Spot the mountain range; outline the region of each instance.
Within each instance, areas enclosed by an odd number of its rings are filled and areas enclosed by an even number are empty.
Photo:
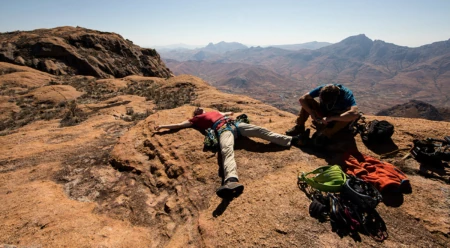
[[[164,46],[154,46],[153,48],[157,49],[160,54],[165,54],[165,57],[175,56],[176,56],[177,52],[183,51],[187,52],[187,50],[198,50],[196,51],[212,49],[217,51],[218,50],[223,50],[222,52],[230,51],[240,49],[245,49],[251,47],[255,47],[253,46],[245,45],[241,43],[237,42],[228,42],[222,41],[215,44],[211,42],[206,46],[196,45],[176,44]],[[313,42],[309,42],[297,44],[273,45],[263,46],[266,47],[275,47],[290,50],[313,49],[317,49],[326,46],[330,45],[333,43],[312,41]]]
[[[272,105],[291,112],[297,112],[299,107],[297,101],[299,96],[307,92],[318,85],[330,83],[340,83],[351,89],[354,93],[358,104],[363,112],[373,114],[384,109],[413,100],[419,100],[433,105],[439,108],[450,108],[450,40],[437,42],[415,48],[404,47],[378,40],[372,40],[362,34],[346,38],[340,42],[312,50],[304,49],[296,51],[288,50],[275,47],[253,47],[234,50],[223,53],[216,53],[205,51],[192,50],[178,54],[161,53],[162,58],[176,75],[185,74],[195,75],[206,79],[211,84],[221,90],[232,93],[248,95]],[[235,82],[245,81],[248,88],[236,87]],[[265,90],[266,85],[277,85],[277,91]],[[242,68],[241,72],[236,72],[234,68]]]
[[[164,59],[171,59],[179,61],[196,60],[212,60],[217,59],[216,54],[224,54],[231,51],[247,49],[250,47],[238,42],[226,42],[222,41],[215,44],[210,42],[207,46],[198,48],[190,49],[185,46],[174,47],[172,46],[159,48],[158,51]],[[299,44],[279,45],[271,45],[266,47],[271,48],[279,48],[294,51],[304,49],[308,49],[312,50],[327,46],[333,44],[326,42],[320,42],[315,41],[311,42],[303,43]],[[251,46],[252,48],[256,46]]]

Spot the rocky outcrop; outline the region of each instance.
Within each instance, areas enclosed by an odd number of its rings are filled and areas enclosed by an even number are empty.
[[[450,108],[440,107],[441,108],[437,108],[440,114],[445,121],[449,121],[450,123]]]
[[[397,105],[385,110],[380,111],[375,115],[384,116],[404,117],[409,118],[421,118],[431,120],[442,121],[443,119],[438,110],[433,105],[420,101],[416,100],[412,100],[406,103]]]
[[[130,75],[137,75],[166,78],[171,77],[172,73],[164,64],[156,50],[152,49],[142,48],[114,33],[102,32],[79,27],[60,27],[51,29],[41,29],[30,31],[20,31],[5,33],[0,33],[0,61],[23,65],[56,75],[87,75],[102,78],[121,78]]]

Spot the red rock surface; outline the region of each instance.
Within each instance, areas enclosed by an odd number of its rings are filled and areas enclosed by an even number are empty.
[[[201,105],[208,110],[225,109],[247,114],[252,123],[282,133],[294,123],[295,116],[248,97],[221,93],[197,77],[183,75],[167,79],[133,76],[122,79],[100,80],[87,77],[57,77],[24,67],[0,63],[0,86],[12,87],[8,82],[14,82],[16,88],[8,93],[8,87],[2,90],[0,109],[9,113],[24,110],[16,104],[25,95],[23,102],[19,102],[25,108],[39,107],[43,102],[56,109],[50,102],[59,101],[54,94],[35,94],[52,86],[66,97],[76,99],[78,109],[85,113],[86,119],[73,126],[60,127],[62,115],[44,119],[32,119],[25,126],[3,129],[0,138],[0,244],[22,247],[347,247],[372,246],[395,247],[447,247],[449,242],[450,218],[450,203],[449,168],[422,167],[412,158],[401,159],[407,154],[413,139],[431,137],[442,138],[450,129],[450,123],[405,118],[381,117],[395,125],[393,140],[398,149],[392,153],[383,155],[383,147],[369,150],[356,135],[356,144],[359,151],[392,163],[404,171],[411,181],[413,192],[403,196],[403,204],[394,208],[381,204],[376,208],[385,221],[390,237],[381,244],[362,234],[360,243],[347,236],[341,238],[332,231],[329,222],[320,223],[309,215],[308,208],[310,201],[297,186],[297,173],[332,163],[342,155],[337,149],[317,153],[297,148],[283,149],[260,139],[245,139],[237,142],[235,155],[241,182],[245,185],[244,194],[230,202],[223,201],[214,194],[219,184],[217,156],[202,150],[203,135],[194,129],[185,129],[174,132],[154,132],[154,125],[180,122],[190,117],[196,105]],[[156,85],[157,92],[168,92],[165,97],[175,96],[175,92],[188,88],[189,102],[174,108],[160,109],[163,100],[153,95],[142,96],[137,83]],[[131,106],[135,113],[148,112],[149,116],[141,121],[128,121]],[[132,87],[140,94],[115,93]],[[24,72],[37,80],[19,79]],[[60,110],[63,114],[70,110],[65,104]],[[84,89],[91,89],[90,95]]]

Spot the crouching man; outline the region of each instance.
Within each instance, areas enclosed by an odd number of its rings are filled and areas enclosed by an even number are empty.
[[[300,97],[299,101],[301,106],[301,110],[299,116],[296,120],[296,125],[287,131],[286,134],[292,136],[302,134],[305,130],[305,124],[310,115],[313,123],[319,132],[319,137],[323,137],[329,139],[339,131],[348,126],[348,124],[360,117],[357,105],[351,90],[339,84],[329,84],[317,87],[308,93]],[[314,100],[318,97],[319,101]]]

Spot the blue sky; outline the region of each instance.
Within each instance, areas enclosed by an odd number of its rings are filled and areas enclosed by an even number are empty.
[[[350,36],[364,34],[372,40],[381,40],[403,46],[416,47],[438,41],[448,40],[450,36],[450,0],[379,0],[375,1],[361,0],[314,0],[309,1],[279,0],[274,1],[262,0],[158,0],[107,0],[0,0],[0,32],[20,30],[31,30],[39,28],[51,28],[59,26],[77,26],[104,31],[115,32],[143,47],[149,47],[182,43],[203,46],[210,42],[217,43],[221,41],[241,43],[256,46],[295,44],[316,41],[336,43]]]

